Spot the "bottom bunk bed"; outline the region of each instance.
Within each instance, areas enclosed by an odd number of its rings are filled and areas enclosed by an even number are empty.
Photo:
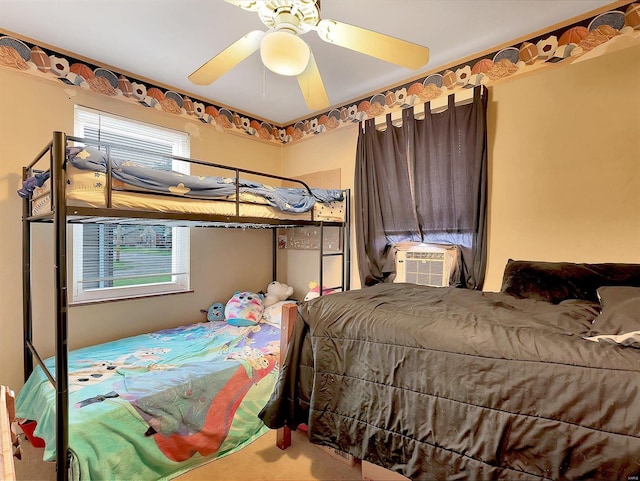
[[[279,314],[282,302],[266,309],[261,321],[258,325],[241,327],[222,321],[196,323],[123,339],[69,352],[69,479],[80,480],[115,479],[170,479],[197,466],[237,451],[266,432],[267,428],[257,416],[273,389],[277,378],[280,354]],[[55,390],[39,365],[18,394],[16,417],[37,422],[33,435],[45,441],[43,460],[52,462],[56,457]],[[54,362],[53,358],[44,361],[48,369],[53,370]]]
[[[455,288],[438,288],[407,284],[385,284],[319,297],[290,309],[295,320],[290,342],[275,391],[259,415],[269,427],[284,431],[306,425],[311,442],[337,449],[410,478],[424,480],[465,479],[554,480],[567,479],[632,480],[640,477],[640,264],[583,264],[510,261],[505,271],[502,292],[484,292]]]

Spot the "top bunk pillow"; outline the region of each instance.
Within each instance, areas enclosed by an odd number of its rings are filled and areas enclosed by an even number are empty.
[[[640,264],[607,263],[593,264],[562,262],[520,261],[509,259],[504,272],[501,291],[518,298],[523,298],[541,300],[556,304],[567,299],[579,299],[597,302],[598,298],[597,289],[602,286],[629,286],[640,287]]]

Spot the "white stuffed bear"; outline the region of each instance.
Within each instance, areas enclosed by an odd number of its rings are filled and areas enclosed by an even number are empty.
[[[286,300],[290,296],[293,294],[293,287],[281,283],[277,281],[272,281],[267,287],[267,291],[263,302],[264,306],[272,305],[282,300]]]

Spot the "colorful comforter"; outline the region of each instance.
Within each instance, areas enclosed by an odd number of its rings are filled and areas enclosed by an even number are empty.
[[[72,453],[72,478],[85,480],[110,479],[169,479],[200,464],[236,451],[265,433],[267,429],[257,415],[273,390],[278,370],[280,329],[263,323],[250,327],[234,327],[223,321],[212,321],[146,334],[69,352],[69,448]],[[20,392],[17,401],[17,417],[37,420],[35,435],[45,439],[44,460],[55,460],[55,391],[41,369],[37,368]],[[44,362],[54,373],[54,360]]]

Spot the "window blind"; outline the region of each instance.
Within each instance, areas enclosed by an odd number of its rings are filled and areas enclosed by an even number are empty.
[[[73,226],[73,302],[83,302],[124,298],[189,290],[189,228],[145,225],[86,224]],[[111,143],[110,154],[112,158],[130,161],[148,167],[189,173],[189,163],[175,160],[169,156],[189,157],[189,136],[185,133],[135,121],[94,110],[76,106],[75,113],[75,136],[90,141]]]

